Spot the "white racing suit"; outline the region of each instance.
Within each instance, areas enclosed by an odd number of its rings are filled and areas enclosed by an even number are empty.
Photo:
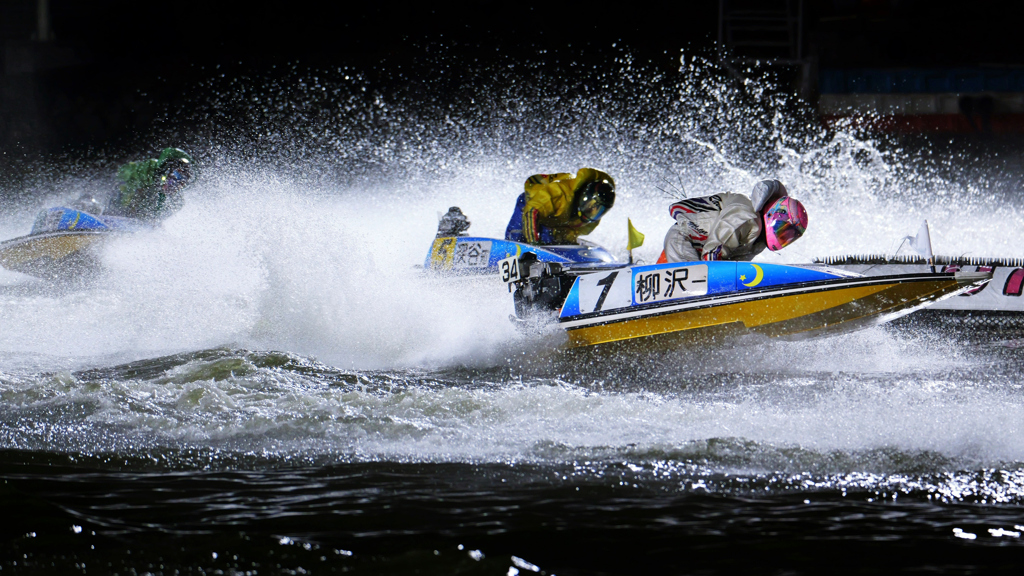
[[[667,232],[664,243],[664,254],[666,262],[676,262],[706,260],[736,260],[749,261],[767,247],[762,233],[763,225],[760,210],[769,198],[754,198],[758,205],[756,209],[751,198],[736,193],[723,193],[705,197],[686,199],[670,205],[670,213],[677,222]],[[761,196],[756,188],[753,196]]]

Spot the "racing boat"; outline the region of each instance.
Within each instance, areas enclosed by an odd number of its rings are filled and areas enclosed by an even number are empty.
[[[70,278],[86,274],[97,269],[96,250],[101,242],[112,235],[134,232],[152,228],[149,224],[136,219],[112,216],[99,216],[67,207],[54,207],[39,213],[30,234],[0,243],[0,266],[10,270],[48,279]]]
[[[984,285],[992,279],[991,272],[930,272],[874,276],[866,276],[825,266],[800,266],[718,261],[626,266],[596,272],[548,262],[526,255],[508,258],[498,265],[507,281],[515,286],[516,317],[522,322],[552,312],[556,323],[567,332],[569,347],[594,346],[626,341],[667,344],[757,332],[770,337],[802,338],[853,330],[889,321],[928,305]]]
[[[610,253],[598,245],[581,240],[579,244],[538,246],[501,239],[466,236],[442,236],[436,238],[426,257],[423,267],[429,272],[450,275],[492,275],[497,272],[499,263],[509,257],[518,257],[527,253],[535,254],[537,261],[569,265],[579,271],[621,267],[625,264],[620,262]]]

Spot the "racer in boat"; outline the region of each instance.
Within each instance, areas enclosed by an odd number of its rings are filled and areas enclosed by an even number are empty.
[[[68,206],[71,208],[94,215],[100,215],[104,213],[103,205],[95,197],[92,193],[85,193]]]
[[[777,251],[792,243],[805,232],[807,224],[807,214],[802,204],[789,196],[785,187],[779,180],[763,180],[755,185],[749,199],[741,194],[727,193],[682,200],[671,205],[670,212],[676,222],[667,232],[662,253],[657,263],[705,260],[749,261],[765,249]]]
[[[437,234],[437,238],[465,235],[471,224],[471,223],[459,207],[451,207],[446,214],[440,217]]]
[[[525,191],[518,197],[514,212],[506,229],[505,240],[541,245],[564,244],[577,244],[579,236],[590,234],[598,225],[601,218],[612,208],[615,198],[615,184],[611,176],[604,172],[591,168],[581,168],[575,176],[569,173],[541,174],[530,176],[524,185]]]
[[[164,148],[158,158],[127,163],[119,169],[117,175],[122,182],[111,199],[105,213],[109,215],[120,216],[149,220],[157,220],[167,217],[180,209],[183,204],[181,192],[193,179],[195,171],[194,159],[180,148]]]

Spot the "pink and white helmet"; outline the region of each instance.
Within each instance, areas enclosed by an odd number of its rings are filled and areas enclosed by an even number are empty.
[[[808,216],[802,204],[797,200],[787,196],[776,201],[764,214],[764,221],[767,247],[773,251],[777,251],[789,245],[805,232],[808,221]]]

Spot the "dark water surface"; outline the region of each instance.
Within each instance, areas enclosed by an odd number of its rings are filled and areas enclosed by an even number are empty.
[[[866,571],[1017,572],[1024,553],[1016,536],[994,537],[991,530],[1008,529],[1021,522],[1019,506],[929,502],[924,492],[895,498],[870,489],[802,488],[790,479],[752,478],[747,489],[705,491],[687,474],[652,477],[615,464],[600,468],[569,466],[376,463],[231,471],[147,471],[144,463],[111,468],[97,463],[73,465],[24,454],[4,453],[4,504],[6,518],[4,533],[5,571],[17,567],[19,572],[168,573],[234,572],[279,573],[309,572],[506,574],[512,568],[562,574],[721,573],[736,570],[753,573],[807,572],[858,573]],[[953,538],[957,529],[978,535],[976,540]],[[702,480],[732,482],[722,477]]]
[[[17,573],[374,573],[471,574],[804,573],[924,572],[933,573],[1017,573],[1024,558],[1024,459],[1020,440],[1024,392],[1018,383],[1019,334],[990,330],[971,341],[942,334],[914,339],[922,326],[904,325],[813,343],[769,343],[760,351],[734,346],[684,362],[655,354],[617,372],[576,366],[557,356],[535,364],[425,371],[343,371],[296,355],[216,349],[71,372],[4,374],[0,463],[3,570]],[[777,357],[822,358],[823,367],[795,369],[770,364]],[[899,365],[901,353],[879,359],[886,346],[928,356],[920,365]],[[870,356],[877,370],[845,371],[843,362],[864,363]],[[719,362],[762,367],[741,372],[720,370]],[[848,360],[826,359],[840,349]]]

